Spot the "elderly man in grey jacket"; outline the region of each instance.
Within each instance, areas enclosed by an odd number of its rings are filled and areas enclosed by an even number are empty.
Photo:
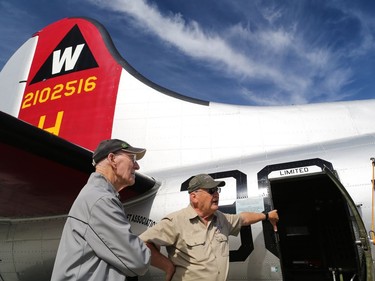
[[[102,141],[93,154],[93,164],[96,170],[90,176],[87,183],[83,188],[73,204],[69,213],[62,235],[55,262],[51,280],[55,281],[66,280],[126,280],[126,276],[144,275],[148,269],[150,261],[150,251],[138,237],[132,233],[121,202],[118,197],[120,190],[135,183],[135,171],[139,169],[137,161],[143,157],[146,151],[145,149],[133,147],[124,141],[115,139]]]

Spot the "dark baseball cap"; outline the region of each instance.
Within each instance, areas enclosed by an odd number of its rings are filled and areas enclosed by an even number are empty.
[[[128,143],[124,141],[117,139],[108,139],[110,140],[105,140],[101,141],[96,149],[93,153],[92,159],[94,160],[92,162],[93,166],[94,166],[109,155],[111,153],[113,153],[121,150],[127,152],[131,153],[136,155],[136,160],[138,160],[142,159],[146,152],[146,149],[142,148],[133,147]]]
[[[216,187],[220,187],[225,185],[225,182],[223,181],[216,181],[210,176],[206,174],[200,174],[195,176],[189,181],[188,190],[189,194],[190,193],[201,188],[204,189],[210,189]]]

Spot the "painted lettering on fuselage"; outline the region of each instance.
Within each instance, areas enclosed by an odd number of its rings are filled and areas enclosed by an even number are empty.
[[[276,170],[271,172],[268,176],[269,179],[280,178],[284,177],[301,175],[314,173],[319,172],[323,171],[322,170],[319,166],[313,165],[311,166],[307,166],[292,168],[288,169]]]
[[[301,168],[297,168],[285,170],[278,171],[280,172],[280,176],[294,175],[298,174],[302,174],[307,173],[309,172],[309,168],[308,167],[305,167]]]

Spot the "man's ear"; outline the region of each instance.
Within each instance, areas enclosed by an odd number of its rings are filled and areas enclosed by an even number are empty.
[[[115,158],[115,154],[111,153],[109,153],[107,157],[107,159],[111,166],[116,167],[117,163],[116,165]]]
[[[188,195],[190,195],[190,200],[193,201],[194,200],[195,202],[196,198],[196,195],[197,197],[196,192],[192,192]]]

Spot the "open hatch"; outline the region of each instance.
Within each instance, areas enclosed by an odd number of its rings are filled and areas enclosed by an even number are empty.
[[[284,281],[300,280],[309,281],[338,280],[342,281],[351,280],[372,281],[372,259],[367,233],[357,207],[344,187],[333,173],[332,164],[320,159],[312,159],[304,161],[268,166],[258,174],[260,183],[269,190],[270,197],[265,199],[265,207],[277,209],[281,220],[278,225],[278,235],[277,250],[275,254],[279,256]],[[265,237],[266,243],[271,240]]]

